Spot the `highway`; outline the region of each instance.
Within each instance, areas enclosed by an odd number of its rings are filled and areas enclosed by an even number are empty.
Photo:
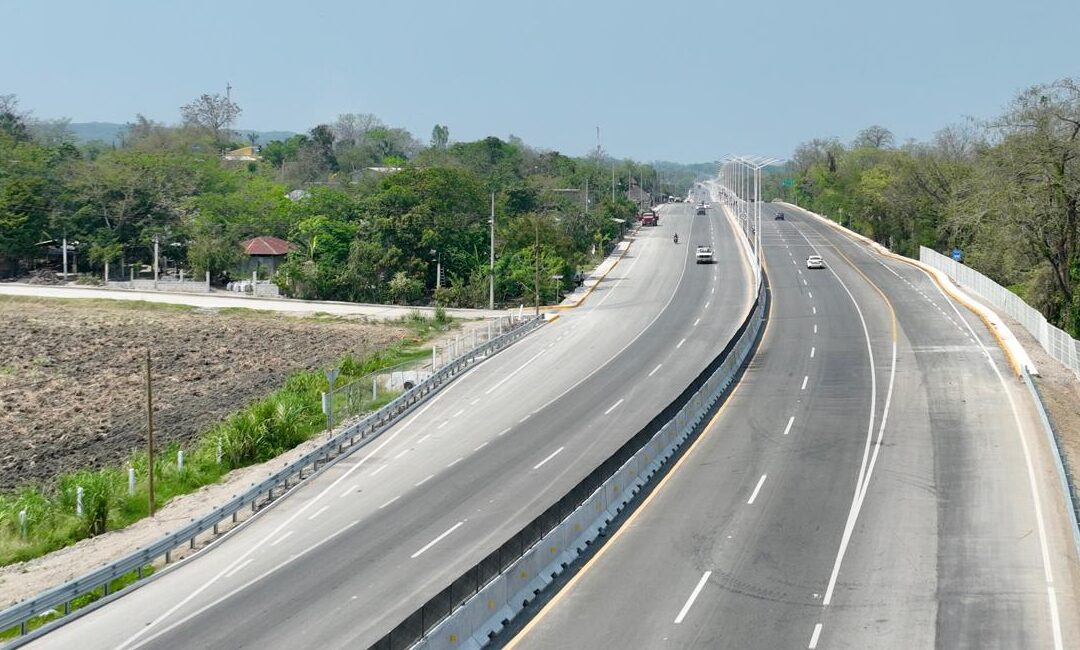
[[[753,290],[748,268],[729,222],[718,213],[696,218],[685,204],[664,207],[660,227],[642,229],[625,256],[580,308],[563,312],[560,318],[465,375],[373,443],[340,462],[204,552],[167,571],[132,593],[70,622],[31,644],[34,648],[367,647],[553,503],[671,401],[727,342],[749,309]],[[717,265],[695,265],[693,245],[711,242],[717,253]],[[681,242],[674,246],[670,237],[677,228]]]
[[[675,468],[624,525],[513,638],[498,640],[515,649],[589,648],[1080,648],[1080,572],[1047,442],[1028,395],[989,332],[974,315],[950,299],[919,269],[877,254],[806,213],[785,207],[787,220],[774,221],[777,205],[765,204],[762,237],[773,299],[771,316],[758,353],[733,394]],[[807,270],[804,259],[813,252],[824,256],[828,269]]]

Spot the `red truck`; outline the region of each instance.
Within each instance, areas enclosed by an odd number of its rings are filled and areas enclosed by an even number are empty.
[[[640,216],[641,224],[643,226],[657,226],[659,221],[657,213],[651,210],[647,210],[642,212]]]

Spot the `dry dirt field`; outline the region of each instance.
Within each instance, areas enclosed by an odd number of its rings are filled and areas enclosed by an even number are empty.
[[[155,438],[165,443],[190,439],[227,414],[280,386],[290,372],[326,366],[347,353],[358,355],[413,336],[409,328],[338,319],[301,318],[265,313],[199,311],[193,308],[119,303],[0,297],[0,491],[30,482],[46,481],[65,471],[123,461],[133,448],[145,444],[145,350],[151,349],[154,380]]]

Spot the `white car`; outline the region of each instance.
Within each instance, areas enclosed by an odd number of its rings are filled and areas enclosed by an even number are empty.
[[[712,248],[707,246],[698,246],[696,250],[696,263],[701,264],[703,263],[708,264],[714,263],[714,257]]]
[[[826,268],[824,261],[822,257],[818,255],[810,255],[806,261],[806,265],[808,269],[822,269]]]

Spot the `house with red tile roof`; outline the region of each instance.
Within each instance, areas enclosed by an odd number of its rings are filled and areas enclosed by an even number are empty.
[[[259,236],[241,242],[241,246],[248,257],[244,265],[245,272],[250,273],[258,270],[261,276],[269,277],[274,274],[289,252],[297,246],[295,244],[273,236]]]

